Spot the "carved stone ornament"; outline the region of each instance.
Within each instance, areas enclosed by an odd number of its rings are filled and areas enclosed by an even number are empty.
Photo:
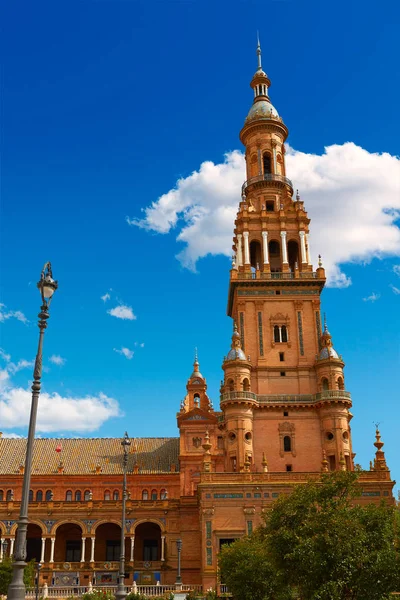
[[[214,514],[214,508],[206,508],[208,509],[203,509],[203,515],[206,517],[212,517]]]
[[[195,448],[199,448],[201,444],[202,440],[203,439],[199,437],[195,437],[191,440],[193,441],[193,445]]]
[[[291,433],[295,431],[295,426],[293,423],[285,422],[279,424],[279,432],[287,432]]]
[[[255,513],[255,507],[250,507],[252,508],[244,508],[243,510],[245,515],[254,515]]]

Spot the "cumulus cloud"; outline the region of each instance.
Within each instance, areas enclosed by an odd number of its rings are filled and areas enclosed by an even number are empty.
[[[1,347],[0,349],[0,357],[7,362],[9,362],[11,358],[11,355],[7,354]]]
[[[65,363],[66,361],[67,360],[59,355],[51,355],[49,359],[49,361],[56,365],[61,366],[63,366]]]
[[[136,316],[135,316],[131,307],[126,305],[120,304],[122,305],[119,305],[114,308],[107,311],[110,315],[120,319],[127,320],[136,320]]]
[[[96,430],[107,420],[113,417],[121,416],[119,406],[116,400],[101,393],[97,395],[89,395],[84,397],[62,396],[57,393],[50,394],[45,392],[40,395],[37,424],[37,432],[51,432],[68,431],[87,432]],[[0,421],[3,429],[26,427],[29,419],[31,399],[31,390],[18,387],[10,387],[2,390],[0,394]]]
[[[394,265],[393,268],[394,273],[400,277],[400,265]]]
[[[380,298],[380,294],[372,293],[370,296],[363,298],[363,301],[368,302],[374,302]]]
[[[12,363],[12,362],[8,364],[7,369],[10,373],[14,374],[23,369],[33,367],[35,362],[34,360],[30,360],[30,361],[24,359],[20,359],[17,363]]]
[[[18,311],[7,311],[5,305],[0,303],[0,322],[3,322],[11,318],[14,318],[23,323],[28,323],[28,320],[22,312],[17,310]]]
[[[332,286],[347,286],[352,282],[342,270],[344,264],[348,262],[367,262],[373,258],[400,254],[400,231],[395,221],[400,217],[400,159],[387,153],[371,153],[351,142],[343,144],[326,147],[322,155],[304,153],[288,147],[286,158],[287,173],[301,193],[307,211],[312,220],[310,242],[311,250],[316,266],[316,255],[320,253],[327,272],[328,284]],[[178,180],[175,187],[164,194],[149,206],[144,208],[142,219],[126,217],[128,224],[164,234],[176,229],[178,242],[184,242],[184,247],[176,256],[183,266],[195,271],[197,260],[209,254],[231,255],[233,225],[240,199],[240,189],[245,177],[244,157],[238,150],[226,154],[223,162],[217,165],[208,160],[189,176]]]
[[[394,294],[399,295],[400,295],[400,289],[395,286],[392,284],[390,284],[390,286]]]
[[[121,349],[114,348],[114,351],[124,356],[129,360],[131,360],[133,357],[134,353],[135,352],[126,347],[121,347]]]

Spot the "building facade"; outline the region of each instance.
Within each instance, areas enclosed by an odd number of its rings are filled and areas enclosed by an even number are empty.
[[[311,479],[318,479],[322,472],[355,469],[351,435],[351,395],[346,391],[343,358],[335,351],[325,319],[321,319],[320,298],[326,279],[320,257],[315,271],[311,259],[308,216],[303,203],[286,173],[284,144],[289,131],[269,98],[270,80],[261,67],[261,48],[257,46],[258,68],[251,82],[254,100],[239,136],[245,148],[246,180],[242,187],[233,236],[233,258],[228,291],[228,312],[233,324],[232,344],[224,359],[219,411],[214,409],[196,356],[192,373],[186,385],[187,392],[177,415],[179,438],[132,439],[128,464],[128,490],[125,547],[127,584],[174,584],[177,574],[177,539],[182,539],[182,579],[185,584],[201,584],[206,589],[217,585],[218,553],[222,545],[250,532],[261,523],[262,515],[280,495]],[[120,551],[121,523],[122,451],[121,439],[36,439],[35,444],[30,496],[27,556],[42,563],[41,582],[59,586],[116,583]],[[0,552],[13,553],[20,505],[26,440],[0,438],[0,534],[8,549],[1,543]],[[360,502],[393,502],[393,485],[377,430],[375,457],[368,471],[360,473],[362,492]]]

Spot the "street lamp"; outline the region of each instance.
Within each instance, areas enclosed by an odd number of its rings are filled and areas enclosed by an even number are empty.
[[[3,562],[5,560],[8,547],[8,540],[4,539],[2,542],[2,558]]]
[[[40,570],[42,566],[40,562],[37,562],[36,565],[36,577],[35,596],[35,600],[39,600],[39,576]]]
[[[52,297],[59,284],[52,278],[51,265],[48,261],[44,266],[41,274],[41,278],[37,285],[41,293],[42,303],[38,325],[40,331],[38,347],[35,363],[33,376],[31,408],[26,451],[21,503],[14,557],[12,580],[8,589],[7,600],[25,600],[26,593],[23,578],[24,569],[26,565],[26,547],[28,520],[28,505],[32,463],[33,447],[35,432],[38,403],[41,385],[43,338],[49,316],[49,308]]]
[[[127,474],[128,452],[131,443],[127,432],[126,431],[124,437],[121,443],[123,447],[123,479],[122,502],[122,512],[121,535],[121,544],[120,557],[119,570],[118,585],[116,593],[116,599],[123,600],[126,598],[127,592],[124,582],[125,576],[125,537],[126,515],[126,495],[127,497],[126,488],[127,479],[126,474]]]
[[[177,587],[182,585],[181,572],[181,555],[182,545],[182,541],[183,540],[179,539],[176,542],[177,546],[178,558],[178,569],[177,574],[176,583]]]

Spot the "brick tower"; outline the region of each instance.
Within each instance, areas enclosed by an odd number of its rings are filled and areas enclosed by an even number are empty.
[[[262,470],[266,459],[270,471],[319,471],[324,456],[331,470],[341,468],[343,462],[348,470],[353,468],[350,427],[350,394],[344,390],[343,361],[334,349],[327,327],[321,328],[320,295],[325,283],[325,272],[320,261],[315,272],[311,262],[309,235],[309,218],[298,193],[293,198],[293,185],[286,175],[284,143],[289,131],[269,98],[270,80],[261,67],[261,45],[257,45],[258,67],[250,85],[254,92],[254,100],[239,136],[245,147],[246,176],[235,224],[233,246],[235,254],[230,275],[228,313],[235,321],[232,347],[223,364],[225,376],[222,388],[221,405],[224,415],[225,470],[231,471]]]

